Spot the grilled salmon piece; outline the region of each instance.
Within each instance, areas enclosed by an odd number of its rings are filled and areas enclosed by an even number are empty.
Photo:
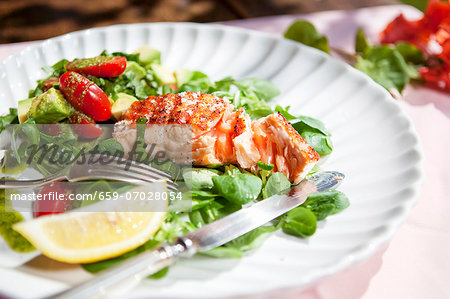
[[[224,113],[231,105],[228,101],[210,94],[202,94],[194,92],[184,92],[177,94],[169,94],[158,96],[151,96],[144,100],[134,102],[128,110],[122,115],[122,120],[128,120],[134,123],[141,117],[146,118],[150,124],[190,124],[195,135],[201,134],[208,131],[218,123]]]
[[[310,146],[280,113],[275,113],[260,119],[253,122],[252,126],[253,134],[253,139],[261,155],[260,161],[274,165],[274,171],[282,172],[289,178],[291,182],[296,183],[300,182],[311,170],[320,157],[316,151]]]
[[[250,117],[242,107],[236,111],[232,111],[233,105],[228,108],[223,115],[221,120],[216,126],[206,133],[200,136],[194,138],[192,146],[193,152],[192,157],[196,165],[222,164],[227,163],[237,164],[244,168],[254,168],[260,159],[260,155],[253,140],[253,135]]]
[[[227,101],[213,95],[188,92],[176,94],[169,94],[161,96],[152,96],[140,102],[135,102],[123,116],[122,121],[115,124],[114,138],[122,144],[126,153],[131,150],[136,140],[136,120],[141,117],[147,118],[147,124],[182,124],[191,125],[192,149],[192,160],[195,165],[222,164],[227,163],[236,164],[245,169],[256,170],[258,161],[274,164],[275,171],[282,171],[294,183],[301,181],[319,159],[319,156],[281,114],[276,113],[252,122],[244,107],[234,111],[234,106]],[[145,141],[150,144],[152,134],[147,134],[146,128]],[[179,145],[188,143],[179,141]],[[174,143],[167,140],[168,145]]]

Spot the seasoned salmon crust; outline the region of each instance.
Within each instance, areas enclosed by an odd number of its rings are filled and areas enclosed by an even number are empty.
[[[116,123],[113,136],[116,140],[122,144],[126,152],[130,151],[136,140],[136,129],[134,125],[139,118],[146,118],[147,124],[160,125],[165,124],[190,125],[192,138],[192,160],[195,165],[202,165],[231,163],[250,170],[256,170],[258,161],[275,165],[273,170],[282,172],[294,183],[300,182],[312,168],[319,159],[319,155],[313,149],[280,113],[275,113],[263,118],[253,121],[243,108],[234,111],[234,106],[226,100],[210,94],[204,94],[193,92],[184,92],[177,94],[168,94],[160,96],[151,96],[144,100],[136,102],[125,112],[120,122]]]

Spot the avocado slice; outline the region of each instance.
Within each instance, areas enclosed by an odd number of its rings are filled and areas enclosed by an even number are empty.
[[[180,87],[184,84],[188,82],[192,79],[194,72],[190,70],[186,69],[179,69],[175,71],[174,74],[176,78],[176,82],[178,87]]]
[[[138,80],[139,80],[145,77],[147,73],[145,68],[133,61],[128,61],[127,64],[125,71],[125,72],[130,71],[132,71],[135,75]]]
[[[31,106],[28,113],[28,117],[34,119],[36,123],[56,123],[70,116],[74,109],[65,99],[61,92],[54,88],[50,88],[49,90],[42,94],[32,99]]]
[[[18,115],[19,123],[21,123],[25,122],[28,118],[28,113],[30,109],[33,98],[28,98],[30,99],[25,99],[18,102]]]
[[[151,63],[150,68],[154,72],[156,80],[161,84],[165,84],[167,85],[172,84],[176,84],[177,82],[173,72],[170,68],[157,64],[152,64]]]
[[[117,120],[119,120],[124,112],[136,101],[139,101],[136,98],[128,94],[122,93],[118,93],[118,99],[116,100],[112,106],[112,110],[111,112],[113,117]]]
[[[160,64],[161,62],[161,52],[157,50],[144,45],[134,52],[135,54],[139,54],[139,63],[143,65],[147,65],[151,63],[155,63]]]

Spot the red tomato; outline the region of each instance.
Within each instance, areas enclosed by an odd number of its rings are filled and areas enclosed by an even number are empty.
[[[126,58],[121,56],[97,56],[99,57],[81,59],[75,60],[66,64],[66,69],[69,71],[74,71],[86,75],[91,75],[97,77],[116,77],[122,74],[126,68],[127,62]]]
[[[59,82],[59,79],[56,77],[52,77],[43,82],[44,90],[45,91],[46,91],[51,88]]]
[[[423,51],[427,60],[426,65],[418,70],[420,75],[426,82],[428,86],[443,90],[450,91],[450,79],[449,75],[450,71],[450,2],[441,2],[433,0],[429,2],[423,17],[415,21],[410,21],[404,18],[401,14],[390,23],[387,26],[380,34],[380,39],[382,43],[390,43],[394,44],[398,41],[405,41],[413,44]],[[441,46],[442,50],[438,55],[430,47],[430,41],[433,41]]]
[[[421,21],[410,21],[405,18],[402,13],[390,23],[387,26],[380,34],[380,39],[381,43],[396,43],[397,41],[401,41],[408,42],[415,45],[423,51],[427,49],[429,39],[429,35],[421,30]]]
[[[40,126],[41,130],[46,134],[50,136],[58,136],[63,132],[58,124],[45,124]]]
[[[422,27],[428,30],[432,33],[437,31],[441,23],[446,19],[450,17],[450,2],[430,1],[425,12],[424,16],[422,20]]]
[[[71,201],[69,199],[69,194],[73,193],[75,190],[68,185],[68,183],[54,182],[44,186],[39,193],[41,197],[41,200],[37,200],[33,206],[34,216],[37,217],[54,214],[62,213],[70,209],[71,205]]]
[[[69,117],[69,122],[76,126],[72,126],[73,131],[78,135],[81,137],[91,139],[99,137],[103,132],[103,129],[90,118],[87,116],[79,112],[76,112]]]
[[[111,116],[111,104],[105,93],[94,83],[76,72],[66,72],[59,78],[60,85],[60,89],[66,99],[73,107],[82,112],[96,121],[107,121]]]

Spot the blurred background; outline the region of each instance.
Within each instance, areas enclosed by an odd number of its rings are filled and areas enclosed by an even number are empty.
[[[299,14],[327,10],[350,9],[362,7],[391,4],[399,4],[397,0],[257,0],[105,0],[0,0],[0,44],[44,39],[77,30],[120,23],[157,22],[176,21],[211,22],[251,18],[284,14]]]

